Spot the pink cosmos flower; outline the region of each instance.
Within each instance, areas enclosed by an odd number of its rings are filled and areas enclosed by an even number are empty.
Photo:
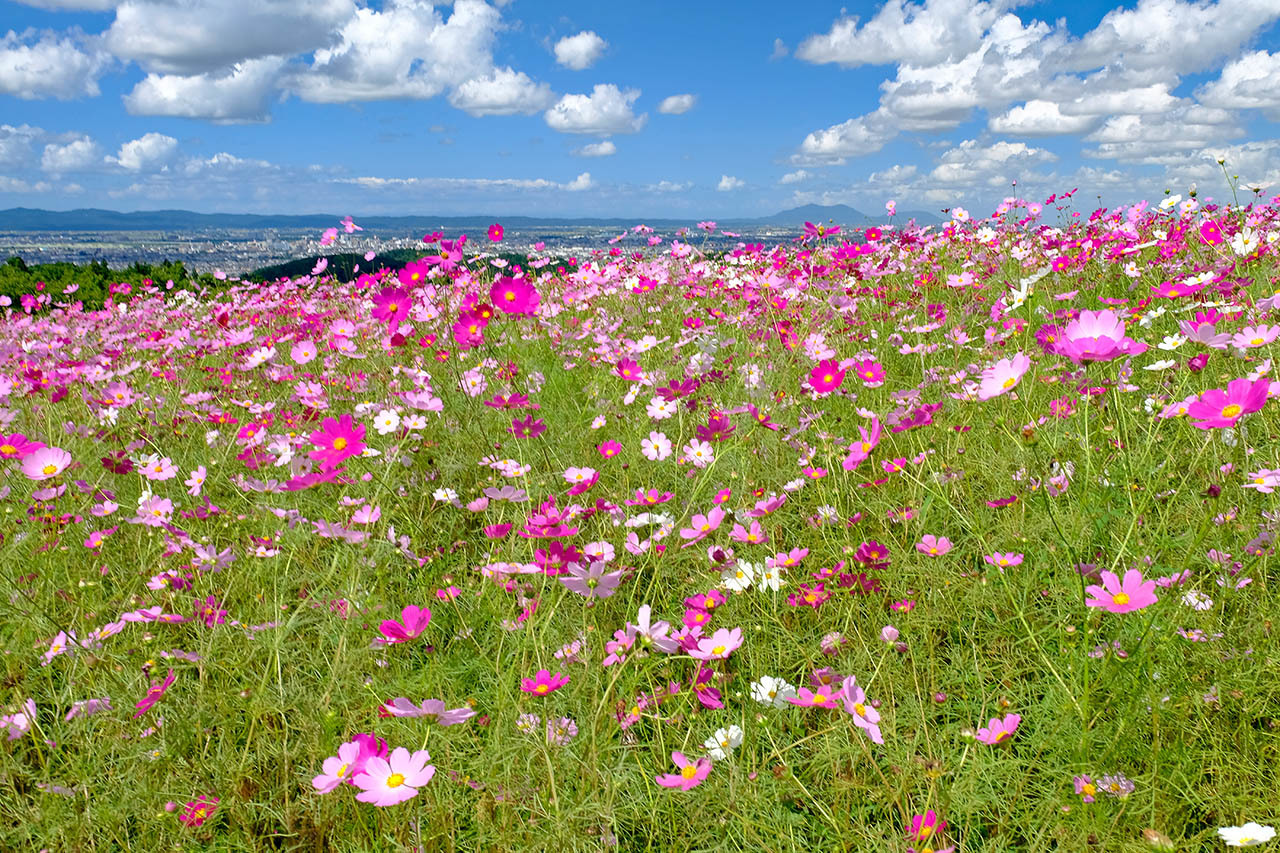
[[[310,440],[319,448],[309,453],[310,458],[318,462],[325,468],[333,468],[347,459],[362,453],[364,449],[363,439],[366,431],[365,425],[354,423],[350,414],[344,414],[339,419],[327,418],[322,422],[322,428],[310,434]]]
[[[209,797],[203,794],[198,796],[196,800],[187,802],[185,810],[178,818],[180,822],[190,827],[200,827],[216,810],[217,806],[220,801],[218,797]]]
[[[1011,358],[1001,359],[983,371],[977,394],[979,401],[986,401],[1002,395],[1017,386],[1021,379],[1030,367],[1030,359],[1022,352]]]
[[[994,552],[989,555],[984,555],[984,561],[989,564],[1002,568],[1020,565],[1023,561],[1024,555],[1017,553],[1008,553]]]
[[[161,682],[151,686],[142,700],[136,703],[137,711],[133,714],[133,718],[141,717],[148,712],[161,697],[165,694],[176,678],[174,670],[169,669],[167,675]]]
[[[536,672],[535,677],[522,679],[521,690],[528,693],[540,696],[545,696],[559,689],[569,682],[570,678],[558,672],[553,676],[549,670],[542,669]]]
[[[1020,725],[1021,717],[1017,714],[1009,714],[1002,719],[992,718],[989,722],[988,726],[977,730],[976,739],[981,743],[992,745],[998,745],[1008,740]]]
[[[340,744],[336,756],[326,758],[322,765],[322,772],[313,778],[312,783],[317,792],[322,794],[330,792],[343,783],[351,784],[353,775],[363,772],[367,759],[360,761],[362,750],[361,744],[356,741]]]
[[[845,678],[841,686],[840,697],[843,702],[845,710],[853,717],[853,721],[856,726],[865,731],[871,741],[878,744],[883,744],[884,740],[879,727],[880,716],[877,710],[870,705],[862,688],[856,684],[856,679],[852,676]]]
[[[706,514],[695,514],[691,520],[691,526],[680,530],[680,538],[688,540],[682,547],[687,547],[697,544],[718,529],[726,516],[726,512],[716,505]]]
[[[7,436],[0,432],[0,459],[22,459],[29,454],[45,447],[43,443],[29,439],[22,433],[16,433]]]
[[[315,344],[310,341],[301,341],[296,343],[291,347],[290,354],[294,361],[298,364],[306,364],[313,360],[318,355],[318,350]]]
[[[72,462],[72,456],[66,451],[56,447],[42,447],[24,456],[20,465],[24,474],[30,479],[36,481],[48,480],[62,473]]]
[[[487,233],[489,239],[493,242],[500,242],[504,236],[504,229],[502,225],[494,222],[489,228]]]
[[[927,534],[922,537],[922,541],[916,544],[917,550],[929,556],[942,556],[948,553],[953,548],[953,544],[945,537],[937,537],[931,534]]]
[[[426,763],[430,757],[426,749],[411,753],[403,747],[397,747],[390,755],[389,760],[375,756],[370,758],[361,774],[353,778],[353,783],[363,791],[355,797],[362,802],[367,802],[380,807],[394,805],[416,796],[418,788],[428,783],[434,775],[435,767]]]
[[[800,687],[795,697],[787,697],[787,702],[800,707],[817,707],[833,709],[839,707],[838,701],[839,695],[828,688],[820,688],[815,691],[805,687]]]
[[[471,707],[463,707],[455,709],[447,709],[443,700],[428,699],[417,705],[407,698],[399,697],[381,706],[387,714],[396,717],[426,718],[442,726],[451,726],[464,722],[474,716],[476,712]]]
[[[508,314],[532,315],[537,311],[540,301],[540,295],[534,286],[526,279],[501,276],[495,281],[490,290],[490,301],[500,310]]]
[[[395,287],[388,287],[381,290],[374,298],[374,305],[370,316],[386,323],[393,331],[398,327],[400,322],[408,317],[412,306],[412,296],[406,289]]]
[[[679,772],[674,774],[670,773],[656,776],[655,780],[658,785],[665,787],[683,790],[689,790],[699,785],[708,777],[712,767],[712,761],[707,757],[700,758],[695,762],[690,762],[683,753],[674,750],[671,757]]]
[[[432,614],[428,608],[410,605],[402,609],[401,621],[385,620],[378,626],[384,638],[383,642],[390,644],[403,642],[420,637],[430,622]]]
[[[1056,347],[1057,352],[1077,363],[1094,360],[1105,361],[1125,355],[1136,355],[1146,351],[1148,347],[1126,336],[1124,321],[1112,310],[1084,311],[1067,325]]]
[[[842,464],[845,471],[854,471],[864,461],[870,457],[871,453],[879,444],[882,431],[881,422],[877,418],[873,420],[870,432],[864,427],[858,427],[861,435],[861,441],[856,441],[850,446],[848,454]]]
[[[1243,327],[1231,340],[1232,345],[1241,350],[1260,347],[1271,343],[1280,337],[1280,325],[1273,325],[1269,326],[1264,324],[1256,327]]]
[[[1101,572],[1102,585],[1089,585],[1085,591],[1090,597],[1084,602],[1091,607],[1100,607],[1109,612],[1119,614],[1139,610],[1159,601],[1154,592],[1156,580],[1144,581],[1140,570],[1135,567],[1125,572],[1123,582],[1114,572],[1106,571]]]
[[[704,661],[726,659],[743,644],[743,637],[741,628],[735,628],[731,630],[721,628],[717,630],[711,636],[698,639],[695,648],[689,650],[690,657]]]
[[[1197,401],[1188,406],[1187,415],[1193,419],[1193,426],[1203,429],[1234,427],[1244,415],[1260,410],[1267,401],[1270,381],[1264,377],[1252,382],[1246,378],[1238,378],[1229,382],[1226,390],[1211,389],[1203,393]]]
[[[840,387],[844,379],[845,371],[841,370],[838,362],[832,359],[827,359],[819,362],[811,371],[809,377],[809,382],[814,391],[821,393],[832,393]]]
[[[926,842],[940,834],[947,825],[933,810],[929,810],[923,815],[914,815],[911,825],[907,829],[908,839],[913,842]]]

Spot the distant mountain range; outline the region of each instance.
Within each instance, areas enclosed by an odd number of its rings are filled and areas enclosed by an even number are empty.
[[[267,230],[272,229],[313,229],[318,231],[337,225],[339,216],[319,214],[299,215],[209,214],[180,210],[165,210],[122,212],[91,208],[60,211],[25,208],[12,208],[0,211],[0,231],[58,232],[67,231],[183,231],[205,229]],[[539,227],[628,227],[643,222],[653,227],[674,228],[694,224],[686,219],[528,217],[524,216],[357,216],[356,222],[369,232],[413,232],[437,230],[482,229],[497,221],[510,229],[535,229]],[[885,223],[885,219],[871,217],[847,205],[806,205],[759,218],[736,218],[716,220],[721,228],[777,226],[801,228],[806,220],[818,224],[831,223],[854,228]],[[893,218],[897,223],[914,219],[920,224],[937,224],[942,221],[937,215],[916,211],[901,211]]]

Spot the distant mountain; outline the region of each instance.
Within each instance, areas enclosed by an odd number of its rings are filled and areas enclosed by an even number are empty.
[[[167,210],[122,212],[93,208],[58,211],[24,208],[0,209],[0,231],[188,231],[200,229],[244,230],[307,229],[319,231],[337,224],[340,217],[331,214],[283,215],[200,213],[182,210]],[[498,216],[442,216],[357,216],[357,221],[366,231],[406,233],[424,232],[439,229],[482,229],[496,221],[511,229],[535,229],[539,227],[628,227],[642,221],[653,227],[673,228],[692,225],[688,219],[676,219]],[[719,225],[728,227],[765,226],[802,227],[805,221],[823,224],[829,221],[852,229],[882,223],[884,219],[870,217],[846,205],[807,205],[763,217],[719,219]],[[905,222],[914,216],[920,224],[935,224],[941,221],[936,215],[905,212],[897,213],[894,221]]]

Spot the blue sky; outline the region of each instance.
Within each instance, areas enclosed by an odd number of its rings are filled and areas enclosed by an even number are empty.
[[[849,5],[755,3],[425,2],[413,0],[0,0],[0,207],[183,208],[206,211],[719,217],[763,214],[804,203],[846,203],[875,214],[892,198],[901,209],[935,210],[958,204],[983,213],[1008,194],[1038,198],[1079,186],[1082,199],[1121,203],[1199,184],[1202,197],[1227,194],[1219,157],[1242,182],[1280,182],[1280,0],[1140,0],[1129,4],[932,0]]]

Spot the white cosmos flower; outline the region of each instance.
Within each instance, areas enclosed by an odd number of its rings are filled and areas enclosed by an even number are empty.
[[[1254,822],[1247,822],[1243,826],[1218,828],[1217,832],[1222,841],[1229,846],[1236,847],[1255,846],[1263,844],[1273,839],[1276,833],[1274,827],[1261,825]]]

